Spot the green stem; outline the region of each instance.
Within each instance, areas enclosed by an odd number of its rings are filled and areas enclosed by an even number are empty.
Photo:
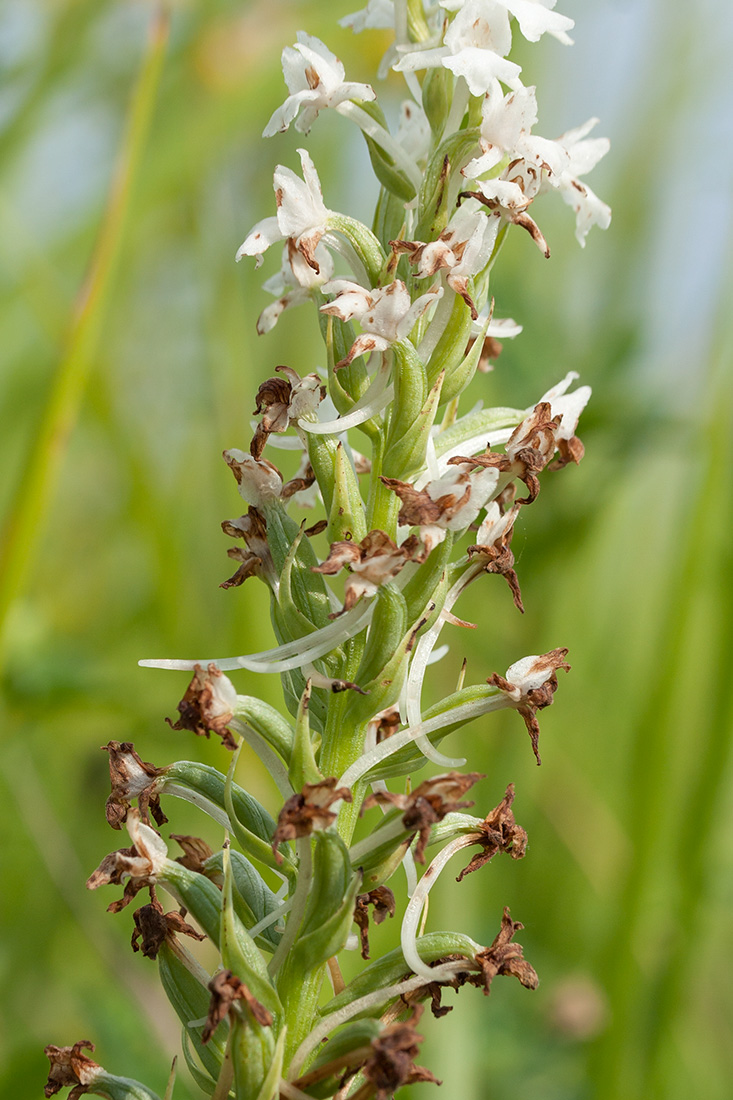
[[[40,535],[47,527],[44,520],[67,446],[76,422],[86,386],[98,349],[106,307],[119,258],[130,207],[132,191],[147,141],[160,82],[170,23],[168,14],[161,7],[151,22],[146,51],[131,103],[115,171],[111,183],[105,212],[88,273],[78,294],[64,351],[50,384],[50,392],[38,427],[33,434],[33,444],[14,494],[0,544],[0,633],[14,601],[20,594],[33,561],[33,551]]]

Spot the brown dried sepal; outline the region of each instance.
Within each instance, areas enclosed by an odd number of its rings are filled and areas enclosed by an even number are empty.
[[[477,370],[482,373],[490,373],[493,369],[493,364],[499,357],[503,349],[503,344],[493,336],[485,336],[477,366]],[[470,341],[466,352],[470,351],[474,341]]]
[[[429,1070],[415,1065],[414,1060],[419,1051],[419,1044],[424,1038],[416,1032],[414,1025],[419,1021],[423,1008],[417,1005],[410,1019],[402,1023],[391,1024],[376,1038],[371,1041],[372,1053],[363,1066],[362,1073],[374,1089],[375,1100],[390,1100],[401,1086],[419,1082],[441,1083]],[[359,1096],[360,1091],[354,1095]]]
[[[520,922],[511,920],[509,908],[504,907],[501,928],[491,945],[476,955],[476,961],[481,968],[481,973],[468,979],[470,983],[484,990],[485,995],[489,994],[492,981],[496,975],[507,975],[516,977],[526,988],[536,989],[539,983],[538,975],[533,968],[523,957],[523,948],[520,944],[512,942],[514,935],[524,927]]]
[[[570,671],[571,667],[565,660],[568,652],[568,648],[560,647],[536,658],[533,668],[533,672],[542,671],[548,672],[542,685],[525,690],[521,682],[517,684],[510,683],[507,679],[496,673],[487,678],[487,683],[498,688],[512,700],[512,704],[522,716],[529,734],[537,764],[541,764],[539,749],[540,726],[536,716],[538,711],[552,704],[555,692],[558,687],[557,670]]]
[[[279,366],[275,368],[287,377],[271,377],[261,384],[257,393],[255,415],[262,415],[262,420],[258,426],[250,447],[250,452],[255,459],[260,459],[270,433],[282,433],[287,430],[297,410],[293,408],[294,398],[297,405],[297,395],[309,390],[314,393],[313,402],[314,407],[324,399],[327,387],[319,384],[318,376],[313,374],[301,379],[297,372],[286,366]],[[313,381],[317,384],[314,388]]]
[[[245,984],[229,970],[221,970],[209,982],[208,987],[212,995],[207,1020],[202,1031],[202,1043],[208,1043],[218,1026],[228,1014],[235,1003],[242,1002],[254,1020],[262,1026],[271,1026],[273,1022],[272,1014],[254,996]]]
[[[235,573],[218,586],[225,589],[241,586],[248,579],[253,576],[260,576],[262,571],[262,560],[250,551],[241,547],[232,547],[227,550],[228,557],[240,563]]]
[[[391,804],[403,810],[403,824],[407,830],[420,834],[413,856],[421,863],[425,863],[425,850],[429,841],[431,828],[448,814],[475,805],[472,801],[456,801],[459,797],[485,775],[478,773],[462,774],[454,771],[424,781],[409,794],[378,790],[369,795],[363,803],[364,811],[378,804]]]
[[[481,827],[481,832],[475,836],[475,842],[481,845],[482,851],[473,856],[470,862],[460,873],[455,881],[460,882],[466,875],[475,871],[491,860],[496,853],[500,851],[508,854],[514,859],[522,858],[525,854],[528,840],[526,832],[522,827],[516,824],[511,807],[515,796],[514,784],[510,783],[501,802],[487,815]]]
[[[60,1047],[50,1044],[44,1048],[44,1054],[49,1058],[50,1064],[49,1076],[44,1089],[44,1094],[47,1098],[56,1094],[64,1087],[73,1086],[67,1100],[74,1100],[85,1093],[89,1092],[89,1088],[102,1070],[101,1066],[82,1052],[83,1048],[94,1052],[95,1045],[90,1040],[80,1040],[72,1046]]]
[[[366,960],[370,958],[368,933],[369,921],[368,905],[373,905],[372,918],[375,924],[381,924],[386,918],[394,916],[396,906],[393,892],[383,884],[370,891],[359,895],[356,899],[354,914],[354,920],[359,929],[360,935],[362,957]]]
[[[375,728],[376,743],[378,744],[387,739],[394,734],[402,723],[398,706],[396,704],[378,713],[370,722],[370,726]]]
[[[336,788],[337,779],[333,776],[314,784],[305,784],[301,792],[295,794],[286,801],[279,815],[275,832],[272,839],[272,848],[277,861],[282,863],[282,858],[277,850],[280,843],[309,835],[316,829],[324,829],[333,823],[337,815],[328,808],[336,801],[352,802],[352,792],[346,787]]]
[[[157,899],[135,911],[133,917],[135,927],[131,939],[131,945],[134,952],[140,951],[147,958],[155,959],[164,942],[178,934],[187,936],[202,942],[206,937],[186,922],[182,913],[174,911],[165,914],[161,905]]]
[[[162,809],[157,788],[157,781],[168,770],[158,768],[151,763],[143,761],[135,749],[133,743],[111,740],[102,749],[108,753],[111,785],[111,792],[105,807],[107,821],[113,829],[119,830],[124,823],[133,798],[137,798],[140,815],[143,822],[150,824],[150,814],[159,826],[169,821]]]
[[[205,863],[213,854],[211,847],[201,838],[189,835],[171,834],[170,838],[178,843],[184,854],[175,861],[191,871],[202,874],[206,874]]]
[[[557,439],[558,456],[549,464],[548,469],[555,471],[563,468],[571,462],[577,465],[583,459],[585,452],[584,444],[576,434],[568,439],[561,438]]]
[[[201,665],[195,665],[194,675],[178,707],[180,718],[174,723],[167,717],[166,721],[173,730],[189,730],[200,736],[209,737],[212,731],[220,736],[224,745],[231,750],[236,749],[237,743],[228,727],[233,717],[230,701],[224,697],[220,689],[221,677],[227,685],[228,680],[215,664],[210,663],[205,671]]]
[[[284,484],[281,493],[281,499],[285,501],[290,499],[294,495],[299,492],[307,490],[315,483],[316,479],[315,473],[312,466],[308,463],[305,468],[304,473],[291,479]],[[327,521],[318,521],[324,524],[321,530],[328,526]],[[314,526],[319,527],[318,523]]]

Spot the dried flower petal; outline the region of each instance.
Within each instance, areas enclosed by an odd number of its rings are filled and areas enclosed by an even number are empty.
[[[372,905],[374,909],[372,916],[375,924],[381,924],[388,916],[393,917],[395,913],[395,900],[393,892],[385,885],[381,885],[370,891],[359,895],[356,899],[354,914],[354,920],[360,931],[361,950],[362,958],[369,959],[369,940],[368,935],[369,917],[368,906]]]
[[[398,1089],[404,1085],[419,1082],[441,1083],[429,1071],[414,1064],[414,1060],[418,1053],[418,1045],[424,1038],[415,1031],[415,1026],[422,1013],[422,1006],[416,1006],[411,1018],[403,1023],[395,1023],[386,1027],[382,1033],[371,1042],[372,1053],[363,1066],[362,1072],[375,1089],[375,1100],[390,1100]]]
[[[202,1032],[202,1042],[207,1043],[211,1038],[218,1025],[228,1014],[233,1005],[241,1000],[255,1021],[263,1026],[271,1026],[273,1022],[272,1014],[254,996],[245,984],[229,970],[221,970],[210,981],[208,987],[212,995],[207,1020]]]
[[[176,841],[185,853],[182,857],[178,857],[175,862],[196,873],[205,874],[205,863],[213,854],[211,847],[201,838],[189,835],[171,834],[171,839]]]
[[[469,978],[470,983],[483,988],[485,995],[489,994],[492,981],[496,975],[506,975],[515,976],[526,988],[536,989],[539,983],[539,979],[534,969],[523,957],[523,947],[519,944],[512,942],[515,934],[525,926],[511,919],[509,909],[504,907],[501,929],[490,946],[476,954],[476,962],[481,966],[481,975]]]
[[[154,960],[166,939],[172,939],[177,934],[185,935],[202,942],[206,938],[185,921],[182,913],[174,911],[165,914],[159,901],[155,899],[150,903],[135,911],[133,917],[135,927],[131,939],[131,945],[134,952],[140,951],[144,956]]]
[[[483,561],[485,572],[498,574],[504,576],[509,586],[516,606],[523,614],[524,610],[518,578],[514,568],[515,558],[510,548],[514,522],[519,511],[519,505],[515,505],[508,511],[503,513],[498,501],[492,501],[487,508],[485,517],[478,531],[476,544],[469,546],[466,551],[470,557],[476,557]]]
[[[101,1066],[81,1052],[83,1048],[94,1051],[95,1045],[90,1040],[81,1040],[70,1047],[60,1047],[50,1044],[45,1047],[44,1051],[50,1062],[50,1069],[48,1079],[44,1089],[44,1095],[49,1098],[59,1092],[62,1087],[74,1086],[67,1100],[73,1100],[85,1093],[103,1071]]]
[[[443,819],[449,813],[471,806],[475,803],[455,800],[485,776],[480,773],[463,774],[453,771],[424,781],[411,794],[397,793],[386,790],[377,790],[367,797],[362,805],[364,811],[378,804],[388,804],[396,806],[403,810],[403,824],[408,830],[418,832],[419,837],[413,857],[421,863],[425,863],[425,850],[429,840],[431,827]]]
[[[141,823],[138,809],[130,808],[127,813],[126,826],[133,842],[131,848],[118,850],[109,854],[92,874],[86,883],[87,889],[96,889],[105,884],[117,885],[127,879],[122,899],[112,903],[107,910],[111,912],[117,912],[124,908],[141,889],[154,886],[158,876],[167,861],[167,847],[162,838],[150,827]]]
[[[351,609],[362,596],[373,596],[380,585],[392,580],[409,560],[413,560],[418,550],[417,539],[408,538],[400,547],[381,530],[372,530],[358,543],[351,541],[341,541],[332,544],[328,558],[320,565],[312,567],[313,572],[334,576],[343,568],[348,568],[351,575],[346,581],[343,610],[332,614],[328,617],[333,619]]]
[[[108,752],[111,784],[111,793],[107,800],[105,811],[108,823],[116,830],[122,827],[133,799],[137,798],[141,819],[149,825],[149,811],[158,825],[164,824],[168,820],[160,805],[157,780],[164,775],[167,769],[159,769],[150,763],[144,762],[135,750],[133,743],[111,740],[101,749]]]
[[[486,816],[479,832],[474,839],[482,847],[482,851],[473,856],[469,864],[460,873],[456,880],[460,882],[466,875],[475,871],[491,860],[496,853],[500,851],[507,853],[514,859],[522,858],[525,854],[527,845],[527,835],[524,829],[517,825],[511,808],[515,795],[514,784],[508,784],[503,800]]]
[[[335,821],[337,814],[328,809],[334,802],[341,801],[352,802],[352,792],[346,787],[336,788],[337,779],[333,776],[314,784],[305,784],[301,792],[293,795],[285,803],[278,817],[277,825],[272,841],[273,851],[279,863],[282,859],[276,849],[281,842],[309,835],[315,830],[325,829]]]

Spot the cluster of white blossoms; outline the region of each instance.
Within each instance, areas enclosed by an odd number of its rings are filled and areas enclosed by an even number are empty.
[[[435,242],[410,242],[415,220],[415,202],[406,201],[404,251],[412,247],[416,278],[426,279],[445,269],[450,289],[467,295],[467,282],[486,268],[503,226],[512,223],[527,229],[545,256],[550,248],[528,209],[538,195],[555,190],[576,213],[576,236],[582,247],[591,226],[608,227],[612,212],[582,179],[608,151],[608,139],[588,137],[597,122],[595,118],[551,141],[532,132],[538,118],[536,88],[522,85],[520,66],[507,58],[512,44],[512,19],[526,39],[534,43],[547,33],[566,45],[574,21],[554,11],[554,0],[441,0],[440,4],[426,3],[421,24],[409,35],[405,1],[371,0],[365,9],[341,20],[356,31],[394,26],[397,38],[387,57],[393,69],[404,74],[413,98],[404,102],[398,134],[390,134],[374,103],[376,96],[372,86],[347,80],[343,65],[322,41],[300,31],[296,45],[283,50],[283,70],[289,94],[263,132],[268,137],[293,125],[306,134],[321,110],[331,108],[356,122],[409,185],[421,179],[430,153],[430,135],[444,142],[461,127],[466,111],[475,142],[460,149],[460,164],[452,158],[452,199],[457,208]],[[279,165],[274,176],[277,214],[255,225],[236,254],[258,259],[274,243],[285,241],[281,272],[264,285],[279,298],[261,314],[258,330],[268,331],[287,307],[306,301],[334,277],[333,252],[345,257],[352,277],[368,291],[374,289],[358,260],[344,218],[325,207],[319,176],[308,153],[300,149],[303,178]],[[424,106],[429,82],[441,70],[453,77],[449,117],[427,119]],[[421,87],[416,74],[425,73]],[[380,341],[389,337],[377,331]]]
[[[260,314],[257,331],[265,334],[291,306],[310,302],[323,337],[327,372],[279,364],[257,390],[250,447],[223,451],[247,512],[222,523],[237,570],[221,587],[236,590],[251,577],[268,587],[275,648],[225,659],[145,660],[141,664],[194,673],[170,728],[218,738],[235,754],[228,772],[185,759],[161,768],[141,760],[131,742],[108,743],[112,790],[105,813],[113,829],[126,823],[133,846],[108,854],[88,881],[89,888],[125,884],[114,913],[148,890],[151,901],[134,911],[133,950],[158,961],[163,987],[184,1026],[186,1060],[204,1095],[249,1100],[288,1098],[390,1100],[403,1085],[436,1079],[415,1061],[422,1000],[440,1017],[442,989],[474,985],[488,993],[495,976],[512,976],[532,990],[539,979],[514,938],[522,926],[504,907],[498,934],[485,948],[460,931],[425,931],[428,892],[455,853],[479,846],[458,881],[501,853],[517,861],[526,853],[527,835],[513,817],[514,784],[484,818],[469,816],[463,795],[486,777],[440,751],[444,737],[498,710],[514,709],[526,727],[537,765],[540,761],[538,712],[553,704],[559,673],[570,671],[564,646],[512,661],[504,676],[489,669],[507,666],[497,622],[492,624],[493,655],[477,683],[466,684],[467,661],[455,660],[456,690],[435,703],[422,699],[428,666],[448,653],[439,635],[474,626],[453,613],[466,589],[491,574],[503,577],[516,612],[525,612],[511,544],[515,525],[540,493],[541,477],[581,460],[585,449],[575,430],[591,392],[571,370],[529,408],[459,408],[459,399],[522,327],[510,318],[495,319],[489,279],[503,241],[519,225],[547,257],[551,249],[535,217],[534,200],[553,190],[574,209],[580,245],[593,225],[608,226],[611,211],[581,180],[609,148],[607,140],[589,137],[595,118],[552,141],[532,133],[538,117],[536,88],[522,85],[520,66],[509,57],[514,27],[531,43],[548,34],[567,45],[573,21],[553,10],[555,0],[373,0],[343,22],[355,30],[392,26],[395,38],[381,66],[403,74],[409,94],[391,131],[371,85],[347,80],[343,64],[320,40],[301,32],[281,56],[288,95],[264,128],[268,138],[293,126],[305,135],[328,107],[362,130],[380,191],[372,228],[327,206],[312,156],[300,148],[300,174],[280,164],[274,174],[276,213],[255,224],[236,253],[259,264],[275,244],[280,268],[264,285],[276,298]],[[46,1096],[72,1086],[71,1100],[90,1089],[115,1100],[158,1100],[138,1083],[111,1077],[83,1053],[85,1043],[46,1048],[51,1066]],[[345,982],[337,957],[358,947],[369,960],[368,925],[397,914],[397,900],[386,882],[403,866],[409,900],[402,911],[400,945]],[[227,833],[218,853],[197,837],[171,833],[185,854],[173,860],[156,828],[168,822],[160,797],[184,799]],[[234,780],[240,749],[245,742],[274,780],[280,799],[276,817]],[[285,712],[237,690],[224,671],[281,675]],[[180,936],[209,940],[217,971],[210,976],[181,942]],[[354,839],[360,811],[385,809],[370,835]],[[297,453],[300,464],[288,481],[273,460],[279,449]],[[429,761],[451,770],[414,784],[411,777]],[[302,505],[313,509],[315,522],[298,523],[288,510]],[[432,845],[440,849],[418,882],[417,868]],[[166,891],[181,911],[165,912],[157,890]],[[321,996],[327,973],[334,989],[330,1001]],[[385,786],[406,777],[404,790]]]

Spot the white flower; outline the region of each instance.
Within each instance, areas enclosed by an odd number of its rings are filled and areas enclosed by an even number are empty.
[[[592,394],[591,386],[584,385],[569,393],[567,391],[572,383],[579,377],[576,372],[570,371],[562,381],[548,391],[540,398],[540,402],[549,402],[551,406],[551,414],[553,418],[560,416],[560,423],[556,435],[557,440],[571,440],[575,434],[580,414],[586,406]]]
[[[395,23],[394,0],[368,0],[367,6],[363,9],[348,15],[339,20],[339,24],[344,27],[351,27],[354,33],[358,33],[365,29],[382,29],[393,28]]]
[[[499,228],[498,220],[469,204],[465,204],[454,214],[446,228],[435,241],[424,244],[416,242],[393,242],[392,247],[397,252],[406,252],[410,260],[416,267],[416,278],[432,277],[441,269],[447,272],[446,281],[454,292],[461,295],[470,307],[474,321],[479,316],[468,289],[468,280],[483,270],[489,262]]]
[[[283,74],[290,94],[283,104],[274,112],[263,133],[264,138],[286,130],[295,119],[295,128],[307,134],[321,109],[335,107],[344,101],[352,99],[365,100],[375,100],[375,93],[371,86],[362,83],[346,82],[343,63],[320,40],[301,31],[297,35],[297,44],[284,49],[282,55]]]
[[[528,231],[544,256],[549,257],[549,248],[539,228],[526,211],[532,200],[532,188],[521,186],[517,179],[525,182],[516,166],[512,165],[515,175],[515,179],[496,178],[477,182],[478,191],[462,193],[478,199],[486,205],[492,215],[498,219],[519,225]]]
[[[314,271],[319,272],[319,265],[315,253],[318,243],[326,231],[330,211],[324,205],[320,180],[310,156],[306,150],[298,149],[304,176],[302,180],[289,168],[279,165],[274,172],[274,186],[278,215],[261,220],[254,226],[236,254],[237,262],[245,255],[255,257],[258,267],[262,261],[262,254],[273,244],[283,240],[292,239],[295,247]]]
[[[550,10],[555,7],[556,0],[498,0],[517,20],[521,32],[528,41],[535,42],[545,33],[549,33],[565,44],[573,44],[567,33],[574,25],[574,20]],[[464,6],[464,0],[440,0],[441,7],[454,12]]]
[[[328,575],[335,575],[344,567],[350,571],[345,586],[343,611],[331,614],[329,618],[336,618],[353,607],[362,596],[370,597],[376,594],[379,586],[392,580],[412,557],[416,549],[415,540],[405,542],[402,546],[398,546],[382,530],[372,530],[358,543],[352,541],[341,541],[331,544],[329,557],[319,565],[312,567],[313,572]]]
[[[410,50],[393,68],[398,71],[412,71],[441,65],[466,79],[470,92],[474,95],[483,95],[491,86],[493,80],[499,80],[513,88],[522,87],[519,78],[521,67],[505,58],[511,47],[511,30],[506,7],[494,0],[466,0],[445,34],[444,45],[424,50]]]
[[[397,494],[401,502],[398,523],[405,527],[417,526],[423,549],[422,559],[416,556],[415,560],[424,560],[434,547],[444,540],[446,531],[463,532],[477,517],[497,488],[500,473],[494,468],[475,468],[476,464],[470,460],[454,462],[442,476],[429,482],[420,490],[410,483],[387,477],[382,478],[385,485]]]
[[[333,259],[322,241],[315,248],[314,257],[318,265],[318,272],[313,268],[296,248],[292,240],[288,240],[284,246],[281,270],[263,283],[263,289],[278,299],[265,308],[260,315],[257,322],[257,332],[261,335],[273,328],[284,310],[311,300],[311,291],[333,277]]]
[[[596,224],[605,230],[611,223],[611,208],[597,197],[591,189],[577,178],[590,171],[609,150],[610,144],[607,138],[586,139],[586,135],[595,127],[599,119],[593,118],[579,127],[567,132],[555,142],[567,155],[568,160],[564,171],[548,179],[549,184],[556,187],[565,202],[573,208],[576,214],[576,237],[581,246],[585,247],[585,237],[592,226]]]
[[[416,321],[443,293],[442,287],[435,287],[411,303],[409,292],[402,281],[396,280],[384,288],[367,290],[358,284],[347,280],[337,279],[324,285],[323,291],[336,293],[335,300],[320,307],[322,312],[338,317],[342,321],[357,320],[363,331],[353,344],[346,358],[336,366],[348,365],[354,358],[375,350],[384,351],[397,341],[408,337]]]
[[[502,160],[506,154],[512,154],[517,148],[522,137],[529,134],[538,117],[535,87],[521,87],[504,96],[498,80],[493,80],[482,105],[481,139],[482,155],[468,163],[462,170],[464,176],[475,179],[489,171]]]

